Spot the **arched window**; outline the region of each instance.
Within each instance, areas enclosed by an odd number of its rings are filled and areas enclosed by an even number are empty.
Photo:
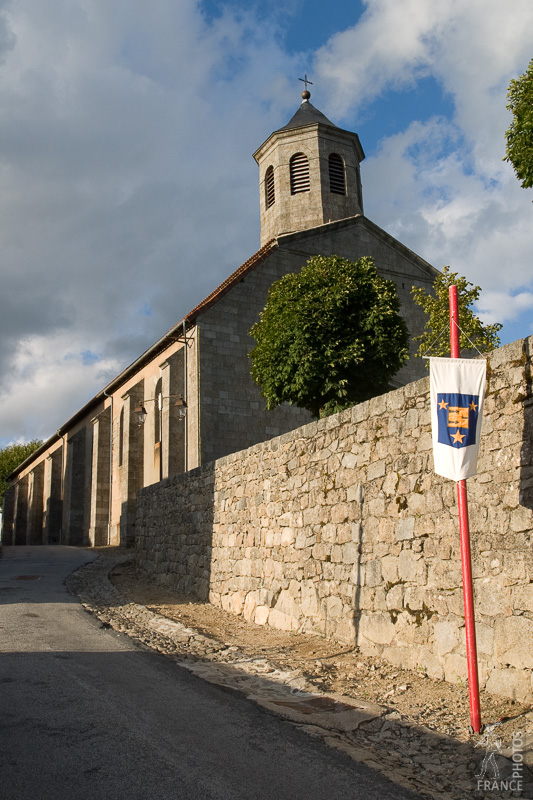
[[[265,177],[265,201],[267,209],[271,207],[275,202],[275,193],[274,174],[274,170],[272,165],[266,170]]]
[[[162,431],[162,381],[160,378],[156,385],[154,399],[155,410],[154,417],[154,444],[157,445],[161,443]]]
[[[329,170],[330,192],[343,195],[346,195],[345,176],[344,163],[342,157],[335,153],[329,155]]]
[[[124,408],[122,408],[120,412],[119,423],[119,447],[118,460],[119,466],[122,466],[124,457]]]
[[[298,153],[291,157],[289,164],[290,168],[290,179],[291,195],[310,191],[309,164],[306,154]]]

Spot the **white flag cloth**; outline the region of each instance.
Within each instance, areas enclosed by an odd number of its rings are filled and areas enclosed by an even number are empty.
[[[486,360],[470,359],[430,358],[431,413],[434,463],[435,473],[455,481],[460,481],[476,474],[485,387],[486,367]]]

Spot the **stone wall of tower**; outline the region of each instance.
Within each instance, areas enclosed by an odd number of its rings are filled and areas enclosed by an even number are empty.
[[[353,135],[340,129],[315,124],[308,127],[279,131],[271,137],[257,154],[260,176],[261,246],[281,234],[309,229],[331,221],[347,218],[362,213],[362,198],[358,158],[354,146]],[[289,162],[292,156],[300,152],[305,154],[309,163],[310,191],[291,195]],[[346,196],[332,193],[329,186],[329,156],[332,152],[340,155],[345,164]],[[265,189],[265,174],[271,165],[274,169],[275,202],[267,209]]]

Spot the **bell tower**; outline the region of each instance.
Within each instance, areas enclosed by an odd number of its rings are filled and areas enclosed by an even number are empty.
[[[364,213],[360,175],[360,164],[365,156],[357,134],[339,128],[309,102],[310,92],[306,89],[302,94],[302,103],[287,125],[271,134],[253,155],[259,167],[261,222],[261,245],[280,234],[304,230]]]

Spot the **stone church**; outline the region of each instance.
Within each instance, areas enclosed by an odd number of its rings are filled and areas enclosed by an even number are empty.
[[[133,544],[135,535],[136,498],[139,489],[288,431],[310,421],[309,413],[289,404],[268,412],[258,387],[251,380],[248,354],[254,344],[248,332],[264,307],[270,284],[288,273],[298,271],[311,256],[335,254],[352,260],[371,255],[381,276],[395,282],[411,337],[421,334],[424,322],[422,310],[412,302],[411,286],[431,287],[438,271],[364,216],[360,165],[365,156],[357,134],[339,128],[310,103],[307,89],[298,110],[284,127],[273,132],[253,155],[259,167],[261,248],[199,304],[74,415],[10,476],[10,488],[4,497],[3,544],[63,544],[76,545]],[[421,360],[412,358],[395,378],[397,386],[426,374]]]

